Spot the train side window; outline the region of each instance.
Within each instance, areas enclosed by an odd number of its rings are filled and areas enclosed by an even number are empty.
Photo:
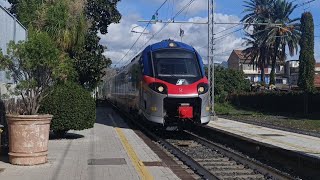
[[[139,60],[139,66],[142,73],[144,72],[143,61],[142,56]]]
[[[154,77],[153,66],[152,68],[153,62],[151,52],[148,52],[147,57],[148,55],[148,64],[150,70],[151,70],[150,74],[151,72],[150,76],[153,77]]]

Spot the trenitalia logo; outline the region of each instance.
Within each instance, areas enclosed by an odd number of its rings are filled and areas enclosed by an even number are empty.
[[[184,84],[186,80],[184,79],[178,79],[177,83],[175,84],[178,85],[183,85]]]

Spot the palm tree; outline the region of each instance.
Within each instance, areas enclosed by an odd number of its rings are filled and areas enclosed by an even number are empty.
[[[275,84],[275,70],[277,59],[281,62],[284,62],[286,58],[286,47],[288,47],[290,56],[292,56],[298,52],[298,46],[300,38],[300,26],[299,22],[300,18],[291,19],[290,16],[293,12],[296,9],[297,5],[293,5],[293,3],[285,0],[274,0],[273,5],[271,17],[273,23],[277,24],[281,24],[281,26],[270,26],[269,30],[262,34],[261,38],[266,40],[266,45],[267,43],[269,47],[273,47],[274,55],[272,61],[272,65],[270,77],[270,84]]]
[[[255,69],[257,65],[261,70],[261,79],[264,83],[265,77],[265,71],[264,73],[265,62],[263,58],[263,53],[259,53],[263,51],[261,47],[260,46],[259,40],[255,36],[248,33],[246,33],[245,41],[245,45],[249,47],[242,51],[243,52],[246,59],[252,61],[249,63],[253,64],[253,69]]]
[[[298,22],[299,18],[294,19],[290,19],[290,16],[297,6],[292,3],[285,0],[252,0],[248,1],[245,1],[246,5],[245,6],[246,8],[244,12],[250,12],[241,20],[246,23],[268,23],[271,25],[265,24],[260,25],[258,24],[253,24],[253,32],[249,37],[255,41],[255,46],[251,46],[254,44],[247,40],[248,44],[250,47],[246,49],[248,53],[250,49],[254,48],[259,48],[257,52],[260,58],[256,60],[261,64],[270,64],[270,59],[272,63],[270,84],[275,84],[275,71],[277,60],[284,61],[286,58],[286,47],[288,46],[291,57],[298,49],[298,45],[300,37],[299,24]],[[249,25],[245,25],[246,30],[251,26]],[[282,24],[277,26],[273,24]],[[261,73],[265,72],[261,69]],[[263,66],[259,67],[263,68]]]
[[[245,23],[244,28],[249,29],[253,26],[253,33],[246,33],[246,45],[250,47],[244,50],[245,56],[251,59],[251,64],[258,65],[261,71],[261,81],[265,83],[265,74],[264,69],[266,64],[268,64],[268,48],[264,41],[259,37],[261,31],[264,31],[267,27],[267,25],[258,25],[255,23],[269,23],[270,20],[271,10],[270,4],[271,5],[273,0],[252,0],[248,1],[245,1],[246,5],[245,4],[246,9],[244,11],[245,13],[248,12],[242,19],[241,21]]]

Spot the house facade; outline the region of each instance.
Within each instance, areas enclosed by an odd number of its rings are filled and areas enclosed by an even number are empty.
[[[320,88],[320,63],[316,63],[315,66],[315,78],[314,83],[315,81],[315,87]]]
[[[250,58],[246,57],[242,50],[233,50],[228,60],[228,68],[236,70],[243,71],[247,79],[249,79],[251,83],[254,83],[261,82],[261,71],[259,67],[253,65]],[[283,75],[285,75],[285,71],[284,67],[286,67],[280,63],[278,63],[277,62],[275,74],[276,72],[276,84],[287,84],[287,78]],[[265,81],[268,85],[270,81],[271,66],[266,66],[264,70],[265,74]]]
[[[286,63],[285,74],[288,79],[288,85],[291,87],[297,86],[299,75],[299,60],[288,60],[290,61],[286,61]]]
[[[291,87],[297,87],[299,75],[299,60],[290,60],[286,62],[286,69],[285,74],[288,79],[288,85]],[[315,70],[314,83],[315,87],[320,88],[320,63],[316,63],[315,66]]]

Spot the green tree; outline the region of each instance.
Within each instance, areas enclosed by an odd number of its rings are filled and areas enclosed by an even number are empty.
[[[261,25],[253,24],[253,34],[246,33],[246,46],[250,46],[244,50],[245,55],[250,59],[253,65],[258,65],[261,71],[261,81],[265,83],[265,72],[264,70],[266,65],[270,64],[270,50],[264,40],[260,38],[260,34],[267,29],[267,25]],[[271,15],[271,9],[272,9],[271,5],[274,0],[252,0],[248,1],[245,1],[245,8],[243,12],[248,14],[243,17],[241,21],[247,23],[243,28],[247,29],[251,27],[250,23],[268,23]],[[255,66],[252,67],[255,68]]]
[[[107,0],[101,1],[103,0],[89,0],[87,1],[86,10],[86,14],[88,18],[92,23],[92,28],[95,30],[100,31],[100,33],[105,34],[108,32],[108,26],[112,23],[119,23],[120,19],[121,19],[121,15],[117,9],[117,3],[121,0],[113,0],[111,1]]]
[[[10,12],[17,15],[17,17],[22,24],[26,27],[29,27],[32,22],[36,19],[37,19],[38,13],[38,11],[43,4],[43,0],[9,0],[9,1],[12,5],[11,9],[10,7]]]
[[[301,31],[302,33],[300,42],[300,46],[299,67],[299,73],[298,86],[306,92],[310,92],[314,90],[315,59],[314,54],[314,23],[312,14],[310,12],[306,12],[302,14],[301,21]]]
[[[270,26],[267,31],[265,31],[261,34],[261,38],[264,39],[270,48],[273,48],[273,54],[271,70],[270,79],[270,84],[276,84],[275,77],[275,70],[277,62],[285,62],[286,56],[286,47],[288,47],[290,56],[294,56],[297,53],[300,36],[300,25],[298,22],[300,18],[291,19],[290,17],[293,12],[298,6],[292,3],[285,0],[274,0],[271,13],[272,23],[281,24],[281,26]]]
[[[265,68],[270,62],[272,58],[272,52],[271,48],[267,47],[263,41],[261,44],[259,37],[255,34],[250,34],[246,33],[245,41],[245,45],[248,46],[243,52],[245,55],[246,59],[250,60],[252,62],[250,62],[253,66],[253,68],[254,70],[257,65],[261,71],[261,80],[264,84],[265,80]]]
[[[264,24],[253,24],[253,33],[251,34],[247,33],[246,43],[250,46],[245,51],[247,55],[253,56],[252,62],[257,62],[261,70],[261,76],[263,77],[264,72],[263,68],[265,64],[269,65],[271,60],[271,71],[270,84],[275,84],[275,71],[277,60],[285,61],[286,57],[286,47],[288,47],[291,56],[297,53],[299,38],[300,40],[299,22],[297,24],[298,18],[293,19],[289,18],[297,6],[292,3],[285,0],[252,0],[248,1],[245,1],[246,4],[244,12],[248,12],[241,21],[248,23],[266,23]],[[246,29],[252,25],[249,24],[245,26]],[[281,24],[279,25],[272,25],[274,24]]]
[[[92,30],[87,33],[86,37],[85,46],[79,50],[74,59],[75,68],[78,74],[78,78],[79,84],[80,84],[87,89],[93,90],[98,84],[101,80],[101,79],[104,75],[104,71],[103,70],[109,66],[110,66],[111,62],[111,60],[107,58],[103,55],[104,50],[103,46],[99,44],[100,39],[97,35],[96,31]]]
[[[105,48],[100,45],[99,42],[98,32],[103,34],[107,33],[108,26],[112,23],[118,23],[121,17],[121,16],[117,9],[117,4],[119,0],[111,1],[91,0],[85,1],[87,0],[53,0],[49,1],[37,0],[11,0],[12,6],[11,11],[17,14],[19,20],[23,20],[24,24],[28,25],[29,29],[47,32],[60,50],[62,55],[68,54],[71,59],[77,72],[79,85],[80,84],[88,89],[94,89],[104,74],[102,70],[111,64],[111,60],[104,57],[103,53]]]
[[[55,40],[57,44],[61,49],[69,54],[72,59],[75,50],[80,47],[84,46],[85,36],[86,32],[88,28],[87,19],[86,21],[83,6],[84,6],[83,2],[78,0],[76,1],[56,0],[53,4],[48,4],[45,12],[46,16],[45,15],[43,27],[40,27],[40,29],[45,31]],[[76,8],[77,4],[79,6],[76,2],[81,4],[79,8]]]

